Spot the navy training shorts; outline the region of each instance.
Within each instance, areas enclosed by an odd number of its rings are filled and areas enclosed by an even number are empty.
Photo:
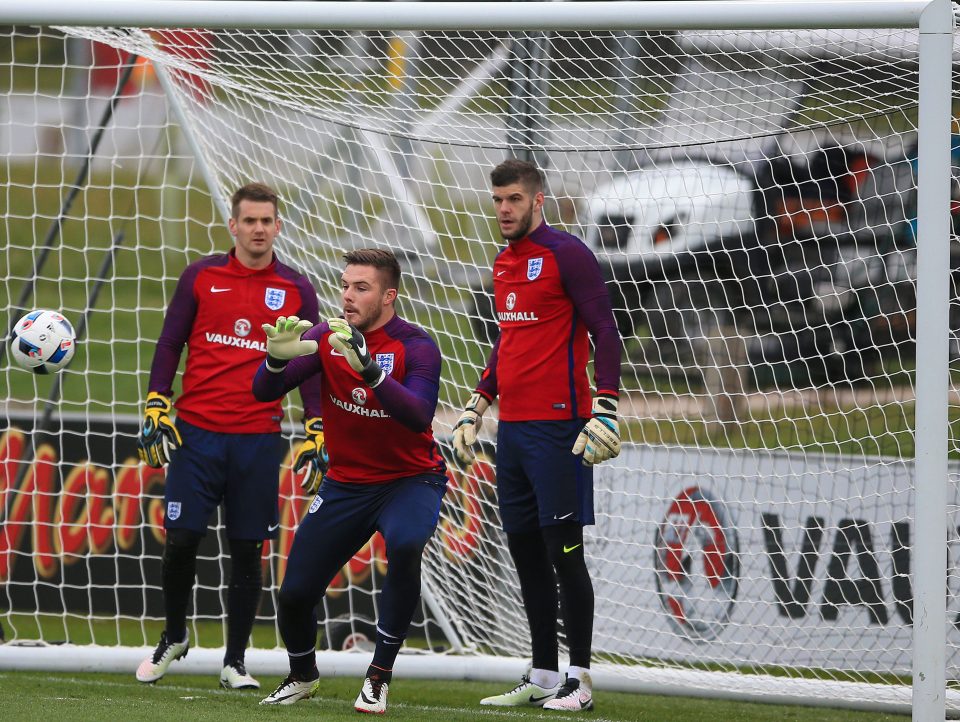
[[[435,532],[447,481],[445,475],[428,473],[374,484],[342,483],[326,477],[298,527],[288,558],[283,587],[309,590],[309,596],[319,599],[332,579],[360,548],[379,530],[384,539],[389,563],[391,548],[402,546],[418,549],[418,555]]]
[[[176,425],[184,444],[174,452],[166,473],[164,528],[169,529],[186,529],[205,534],[212,515],[221,502],[224,506],[227,538],[243,540],[261,540],[277,538],[279,523],[278,499],[279,469],[283,452],[283,440],[279,432],[256,434],[234,434],[209,431],[177,419]]]
[[[522,533],[535,531],[545,526],[574,522],[583,526],[595,524],[593,501],[593,468],[582,465],[582,458],[570,452],[586,420],[574,419],[557,421],[537,421],[499,422],[497,436],[496,465],[497,492],[503,530],[508,533]]]

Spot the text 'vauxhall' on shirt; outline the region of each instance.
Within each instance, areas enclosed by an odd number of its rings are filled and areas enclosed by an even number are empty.
[[[525,238],[511,242],[496,257],[493,267],[495,306],[500,332],[476,390],[491,400],[499,396],[499,419],[506,421],[555,420],[590,417],[591,413],[591,394],[587,371],[590,333],[595,347],[594,363],[597,392],[618,393],[620,377],[620,339],[598,263],[591,251],[576,237],[542,223]]]
[[[364,335],[369,353],[387,375],[375,389],[371,389],[328,342],[329,326],[324,323],[307,331],[302,338],[318,340],[318,353],[293,359],[281,373],[273,373],[261,366],[254,380],[254,394],[261,399],[278,398],[310,378],[320,378],[326,445],[330,460],[328,476],[341,483],[379,483],[430,472],[444,473],[446,467],[434,439],[431,425],[438,399],[441,364],[440,352],[432,338],[420,328],[395,316],[383,326]]]
[[[279,400],[264,403],[255,399],[251,387],[253,378],[266,353],[266,337],[261,324],[274,323],[278,316],[295,316],[319,323],[316,293],[305,277],[276,259],[264,269],[251,269],[239,262],[233,252],[207,256],[191,264],[182,273],[167,311],[151,369],[149,390],[170,396],[184,344],[188,350],[181,391],[175,402],[178,416],[189,423],[211,431],[234,433],[268,433],[279,431],[283,414]],[[319,385],[301,388],[301,396],[307,417],[319,415]]]

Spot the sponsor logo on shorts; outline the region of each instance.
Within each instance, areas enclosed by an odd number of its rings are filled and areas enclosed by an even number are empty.
[[[167,507],[167,511],[166,515],[167,519],[172,521],[176,520],[180,517],[181,513],[181,502],[177,501],[169,501]]]
[[[323,499],[318,494],[315,498],[311,504],[309,508],[308,513],[313,513],[317,511],[323,503]]]

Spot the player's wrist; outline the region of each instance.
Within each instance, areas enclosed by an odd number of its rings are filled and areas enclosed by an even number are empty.
[[[172,409],[172,402],[170,397],[158,392],[153,391],[148,393],[145,404],[145,411],[157,411],[161,413],[169,413]]]
[[[281,359],[274,356],[268,355],[265,362],[266,369],[270,372],[275,373],[282,373],[289,362],[289,359]]]
[[[489,407],[490,401],[478,392],[474,392],[470,397],[464,407],[465,412],[471,412],[477,416],[482,416]]]
[[[615,420],[618,415],[618,395],[611,392],[597,392],[592,400],[591,413],[594,417],[611,419]]]
[[[361,376],[366,384],[372,388],[379,386],[385,379],[386,375],[382,368],[371,358],[361,372]]]

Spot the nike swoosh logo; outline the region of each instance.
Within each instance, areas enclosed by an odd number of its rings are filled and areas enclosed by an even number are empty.
[[[221,293],[231,291],[229,290],[233,290],[229,288],[218,288],[215,286],[211,286],[210,291],[212,293]]]
[[[500,276],[506,273],[506,271],[504,270],[497,272],[497,276]]]
[[[280,523],[268,526],[268,533],[269,533],[279,528],[280,524],[278,524]]]
[[[365,339],[361,334],[361,339],[358,345],[358,350],[360,357],[364,356],[367,352],[367,348]]]
[[[570,547],[564,545],[563,550],[564,553],[569,553],[578,548],[582,545],[578,544]]]
[[[343,354],[334,348],[330,348],[330,355],[332,356],[343,357]]]
[[[369,704],[375,704],[378,700],[370,698],[362,691],[361,692],[361,696],[364,701]]]
[[[573,513],[571,512],[560,516],[554,515],[554,520],[563,520],[572,517]]]
[[[555,695],[550,695],[550,694],[543,696],[537,697],[532,694],[529,697],[529,702],[533,703],[537,703],[548,700],[548,699],[552,699]]]

